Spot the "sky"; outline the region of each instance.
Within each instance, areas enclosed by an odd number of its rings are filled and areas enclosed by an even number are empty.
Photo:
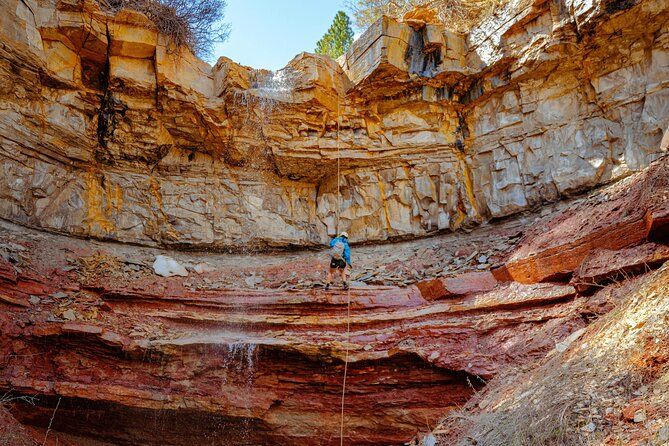
[[[345,7],[345,0],[228,0],[224,21],[231,24],[231,33],[228,41],[216,45],[212,63],[221,56],[225,56],[243,65],[274,70],[282,68],[295,56],[303,51],[313,52],[317,42],[329,28],[337,11],[342,9],[351,15]]]

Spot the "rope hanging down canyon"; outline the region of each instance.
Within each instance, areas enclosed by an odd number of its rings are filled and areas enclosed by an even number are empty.
[[[336,134],[337,156],[337,195],[336,218],[336,230],[335,232],[338,236],[340,229],[340,208],[341,204],[340,193],[340,133],[340,101],[339,92],[337,92],[337,111]]]
[[[347,292],[347,323],[346,334],[345,351],[344,372],[342,388],[341,401],[340,426],[340,446],[343,446],[344,442],[344,427],[345,405],[345,398],[349,351],[350,329],[350,288]],[[340,226],[339,227],[341,201],[340,196],[341,175],[340,168],[340,100],[339,91],[337,91],[337,126],[336,130],[337,150],[337,198],[336,221],[336,233],[339,234]]]
[[[344,442],[344,425],[345,403],[345,396],[347,375],[348,363],[349,350],[350,328],[350,288],[347,292],[347,328],[346,343],[345,354],[344,373],[343,380],[341,401],[340,432],[340,446],[343,446]]]

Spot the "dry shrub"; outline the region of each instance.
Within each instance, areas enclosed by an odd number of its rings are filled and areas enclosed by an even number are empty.
[[[449,29],[460,32],[466,32],[486,18],[492,15],[497,8],[508,0],[383,0],[351,0],[348,7],[353,11],[357,26],[363,30],[384,15],[395,18],[400,18],[409,11],[419,6],[427,7],[435,11],[439,20]]]
[[[94,281],[104,277],[114,277],[123,275],[123,267],[121,259],[115,256],[107,254],[100,251],[98,251],[88,257],[82,257],[77,260],[80,277],[85,281]]]
[[[202,57],[209,57],[212,53],[214,44],[226,40],[229,34],[229,24],[222,22],[226,5],[226,0],[98,0],[102,8],[113,13],[125,8],[141,12],[154,22],[158,30],[169,38],[171,43],[178,47],[182,45],[188,46],[194,53]]]
[[[666,395],[668,384],[660,378],[666,373],[669,377],[666,348],[669,343],[669,261],[660,270],[615,286],[622,298],[618,307],[591,325],[586,333],[565,352],[547,357],[538,368],[507,377],[503,374],[490,383],[482,400],[468,403],[464,410],[451,413],[439,428],[443,436],[439,444],[461,446],[577,446],[601,444],[607,436],[619,432],[622,410],[637,395]]]
[[[0,395],[0,446],[33,446],[36,444],[26,432],[24,427],[15,419],[7,409],[12,404],[20,402],[34,405],[36,400],[34,397],[26,396],[15,396],[10,391]]]

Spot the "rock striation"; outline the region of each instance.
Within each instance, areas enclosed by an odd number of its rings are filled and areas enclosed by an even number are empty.
[[[11,406],[12,417],[42,433],[59,403],[54,435],[117,444],[177,445],[186,442],[228,444],[338,444],[339,410],[344,361],[349,352],[345,428],[346,441],[355,444],[404,444],[419,432],[429,430],[443,415],[464,404],[492,378],[535,362],[568,344],[592,319],[613,309],[618,299],[605,290],[669,261],[667,247],[651,241],[645,225],[629,226],[626,245],[615,247],[598,235],[601,228],[616,224],[617,214],[609,212],[611,205],[633,218],[635,209],[660,210],[667,206],[669,157],[662,157],[645,170],[549,216],[549,222],[530,223],[522,229],[525,234],[491,270],[430,277],[405,287],[372,285],[354,287],[349,294],[317,288],[288,290],[270,279],[274,271],[289,271],[295,264],[290,254],[281,254],[245,280],[246,286],[217,286],[213,281],[234,274],[234,267],[225,266],[224,255],[185,254],[170,260],[189,270],[187,277],[161,277],[151,261],[164,251],[107,243],[99,243],[36,232],[4,223],[0,229],[3,243],[0,247],[0,387],[17,396],[40,395],[34,405],[19,401]],[[550,259],[557,245],[563,246],[574,226],[567,222],[610,213],[610,219],[581,227],[582,245],[589,247],[588,255],[554,258],[554,274],[501,275],[500,271],[539,271],[537,259]],[[500,235],[491,227],[477,229],[477,237],[492,242]],[[640,200],[632,193],[622,200],[621,190],[652,190],[647,200]],[[435,245],[450,245],[453,235],[434,240]],[[350,297],[350,321],[346,313]]]
[[[433,444],[446,445],[465,445],[478,444],[503,445],[515,442],[551,445],[579,442],[586,444],[629,442],[633,444],[664,445],[669,441],[668,418],[665,407],[667,400],[667,361],[666,296],[669,289],[669,263],[657,271],[649,272],[636,279],[605,288],[598,293],[608,293],[618,300],[617,308],[585,329],[575,332],[539,363],[504,376],[489,384],[489,392],[481,393],[471,400],[458,419],[447,419],[438,427]]]
[[[619,305],[627,288],[651,277],[653,287],[667,276],[669,218],[669,8],[664,0],[513,0],[466,35],[448,32],[421,9],[398,21],[384,17],[367,30],[338,62],[303,52],[277,73],[249,68],[222,57],[212,67],[183,48],[173,48],[145,16],[127,9],[111,16],[91,0],[0,0],[0,221],[0,434],[18,444],[101,445],[263,444],[338,445],[343,371],[348,370],[344,426],[346,444],[405,444],[459,406],[487,401],[506,408],[503,395],[478,393],[492,380],[514,379],[515,372],[568,351],[592,322]],[[321,289],[326,259],[315,251],[259,252],[268,248],[315,247],[338,227],[356,242],[396,242],[356,247],[351,293]],[[632,405],[624,412],[634,421],[640,408]]]
[[[212,67],[181,48],[171,48],[145,17],[132,11],[106,15],[91,1],[3,0],[0,57],[0,143],[1,151],[0,216],[22,224],[68,234],[160,246],[241,249],[252,245],[281,247],[319,245],[337,228],[337,158],[342,172],[340,226],[359,242],[411,237],[476,225],[584,190],[643,168],[662,153],[660,140],[669,126],[667,108],[667,8],[662,0],[569,2],[515,1],[467,35],[456,35],[418,17],[402,23],[385,17],[369,28],[338,63],[305,52],[277,73],[247,68],[223,57]]]

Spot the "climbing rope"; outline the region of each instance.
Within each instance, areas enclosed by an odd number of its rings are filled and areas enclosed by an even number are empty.
[[[341,399],[340,428],[340,446],[344,445],[344,427],[345,405],[345,399],[349,351],[350,329],[350,288],[347,292],[347,321],[345,351],[344,372]],[[336,126],[337,162],[337,196],[336,219],[336,233],[338,236],[340,229],[340,217],[341,195],[340,189],[341,185],[340,154],[340,99],[339,90],[337,90],[337,117]]]
[[[344,373],[342,389],[341,402],[340,432],[340,446],[343,446],[344,442],[344,424],[345,402],[345,396],[347,376],[348,363],[349,351],[350,329],[350,288],[347,292],[347,328],[346,343],[345,354]]]
[[[340,101],[339,92],[337,89],[337,110],[336,133],[337,157],[337,196],[336,219],[336,235],[340,234],[339,233],[340,227],[340,208],[341,204],[340,183],[340,141]]]

